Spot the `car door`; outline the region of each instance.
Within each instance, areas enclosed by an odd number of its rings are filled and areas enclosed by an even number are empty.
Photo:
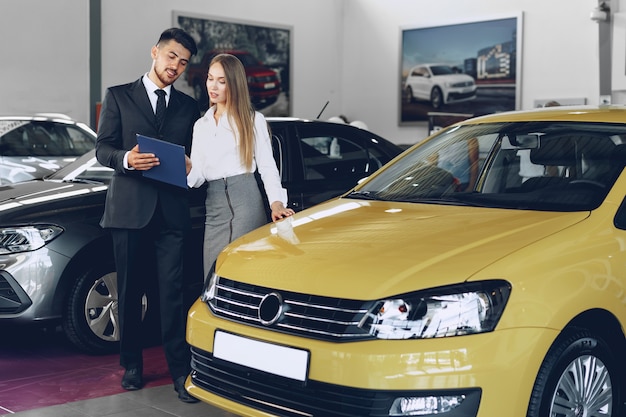
[[[427,67],[419,67],[414,71],[413,85],[414,95],[422,99],[429,99],[432,85],[432,78],[430,72]]]
[[[287,185],[290,197],[290,204],[294,210],[301,210],[338,196],[344,193],[356,185],[359,180],[368,176],[386,162],[386,156],[378,157],[371,150],[371,141],[366,131],[346,125],[309,122],[297,124],[296,132],[297,136],[290,141],[299,145],[300,155],[289,154],[292,171]]]
[[[301,196],[292,193],[290,185],[292,177],[301,178],[302,174],[297,170],[301,165],[299,147],[289,139],[296,136],[295,131],[291,123],[275,122],[269,122],[273,154],[281,180],[283,187],[287,189],[288,193],[288,206],[296,211],[300,210],[302,203]],[[260,176],[257,172],[257,179],[261,188],[262,182]],[[267,202],[266,194],[263,191],[264,200],[269,207],[269,202]],[[269,211],[268,212],[268,219],[271,219]],[[293,161],[294,157],[298,160]]]

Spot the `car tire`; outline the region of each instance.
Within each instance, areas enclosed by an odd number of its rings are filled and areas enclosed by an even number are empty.
[[[430,98],[431,106],[435,109],[440,109],[443,104],[443,95],[442,90],[438,87],[434,87],[431,91]]]
[[[584,329],[573,329],[565,332],[556,340],[546,356],[541,366],[533,388],[526,417],[565,416],[576,415],[594,417],[616,417],[620,415],[620,388],[621,378],[619,364],[608,345],[603,339]]]
[[[118,293],[116,272],[113,263],[105,265],[100,265],[84,273],[74,284],[70,290],[63,317],[63,328],[67,338],[80,350],[92,354],[103,354],[116,352],[119,347]],[[147,299],[144,295],[143,302],[143,308],[144,316],[147,309]]]
[[[414,102],[415,100],[412,89],[409,85],[404,91],[404,101],[406,104],[410,104]]]

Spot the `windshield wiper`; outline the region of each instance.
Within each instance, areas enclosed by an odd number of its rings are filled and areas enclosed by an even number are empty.
[[[385,200],[381,198],[380,199],[378,192],[364,191],[354,191],[350,193],[345,197],[352,198],[368,200]]]
[[[429,204],[455,205],[463,206],[480,207],[489,207],[491,206],[482,203],[478,203],[474,201],[469,201],[465,199],[454,198],[446,197],[441,197],[439,198],[419,198],[411,199],[410,202]]]
[[[73,183],[92,184],[103,184],[103,182],[102,181],[94,180],[83,178],[74,178],[72,179],[65,179],[61,182],[68,183]]]

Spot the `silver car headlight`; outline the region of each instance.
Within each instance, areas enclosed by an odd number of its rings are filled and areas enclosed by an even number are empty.
[[[0,254],[6,254],[31,251],[39,249],[62,233],[63,228],[53,225],[31,225],[27,226],[21,226],[0,228]]]
[[[503,312],[511,290],[510,284],[502,280],[494,280],[471,283],[466,283],[407,294],[378,301],[374,303],[358,326],[380,339],[419,339],[455,336],[489,332],[494,329]]]
[[[215,297],[216,293],[216,288],[218,277],[214,272],[209,279],[205,280],[204,286],[201,294],[200,298],[202,302],[208,302],[212,301]]]

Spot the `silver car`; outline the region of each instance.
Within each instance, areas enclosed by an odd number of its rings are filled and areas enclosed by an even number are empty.
[[[18,326],[36,323],[55,327],[61,325],[70,342],[83,351],[91,353],[104,353],[116,351],[119,338],[117,310],[117,286],[110,234],[98,225],[103,213],[106,193],[113,171],[97,163],[93,149],[73,162],[44,178],[0,187],[0,325]],[[380,136],[353,126],[321,121],[310,121],[293,118],[269,118],[276,161],[283,183],[289,194],[289,206],[298,211],[342,194],[352,187],[362,178],[371,174],[403,150]],[[185,292],[189,307],[201,291],[204,277],[202,271],[202,246],[206,192],[202,188],[189,190],[192,229],[185,244]],[[149,341],[158,341],[158,299],[155,295],[156,288],[148,288],[144,302],[144,328]]]
[[[88,125],[76,121],[63,114],[38,114],[26,116],[0,116],[0,185],[15,183],[41,178],[61,168],[95,147],[96,134]]]

